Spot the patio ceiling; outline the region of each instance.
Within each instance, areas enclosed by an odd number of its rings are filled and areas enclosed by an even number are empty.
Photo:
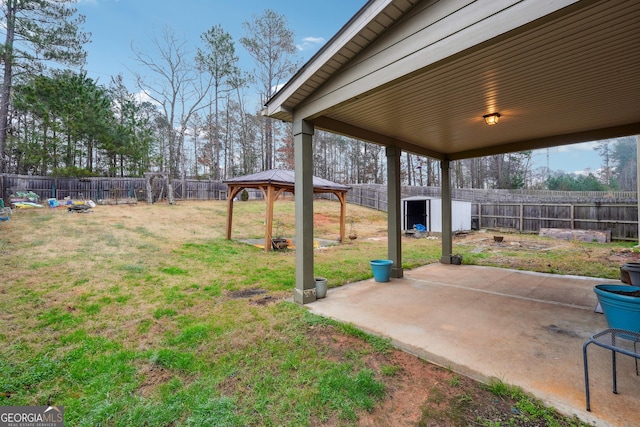
[[[467,1],[372,0],[268,102],[264,114],[287,122],[302,119],[312,122],[318,128],[385,145],[395,145],[406,151],[441,159],[452,160],[601,139],[640,133],[640,2],[632,0],[593,1],[539,0],[475,2]],[[498,125],[486,126],[482,116],[494,112],[502,114]]]

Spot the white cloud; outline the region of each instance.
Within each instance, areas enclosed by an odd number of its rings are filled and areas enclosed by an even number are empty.
[[[76,0],[75,3],[81,5],[96,5],[99,3],[104,3],[110,1],[116,3],[117,3],[121,0]]]
[[[286,83],[281,83],[272,88],[274,94],[284,87]]]
[[[142,90],[135,94],[134,93],[134,98],[138,103],[148,102],[157,106],[159,106],[159,103],[152,99],[146,91]]]
[[[300,51],[306,51],[304,50],[314,49],[324,44],[325,40],[324,38],[320,37],[306,37],[302,39],[302,43],[297,45],[297,49]]]
[[[585,142],[583,143],[572,144],[558,147],[557,146],[558,152],[583,151],[593,151],[595,146],[598,142]]]

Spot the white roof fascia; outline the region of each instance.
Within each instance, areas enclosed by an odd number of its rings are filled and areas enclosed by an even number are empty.
[[[372,0],[367,4],[352,18],[353,22],[347,23],[329,43],[324,46],[308,63],[303,66],[299,73],[286,83],[284,87],[269,100],[267,102],[266,107],[263,111],[264,115],[270,116],[278,111],[282,111],[281,105],[291,96],[309,79],[345,45],[361,31],[380,13],[393,1],[391,0]]]

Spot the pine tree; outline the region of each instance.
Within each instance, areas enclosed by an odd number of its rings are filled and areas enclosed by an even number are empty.
[[[76,0],[4,0],[0,5],[4,19],[5,42],[0,47],[0,59],[3,69],[2,85],[0,91],[0,173],[5,172],[5,145],[9,128],[9,120],[12,82],[16,75],[24,73],[32,75],[42,74],[48,63],[55,63],[78,66],[85,64],[86,56],[83,46],[89,39],[89,35],[78,30],[85,20],[83,15],[75,16],[77,10],[69,5],[74,4]]]

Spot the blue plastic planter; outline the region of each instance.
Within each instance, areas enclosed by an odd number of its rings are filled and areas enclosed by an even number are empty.
[[[393,262],[392,260],[371,260],[370,263],[375,281],[378,282],[388,282],[390,279],[390,273]]]
[[[640,332],[640,297],[634,296],[616,294],[610,291],[620,291],[629,292],[640,291],[640,287],[636,286],[607,284],[603,284],[594,286],[594,290],[600,303],[609,327],[614,328],[627,330],[635,332]]]

